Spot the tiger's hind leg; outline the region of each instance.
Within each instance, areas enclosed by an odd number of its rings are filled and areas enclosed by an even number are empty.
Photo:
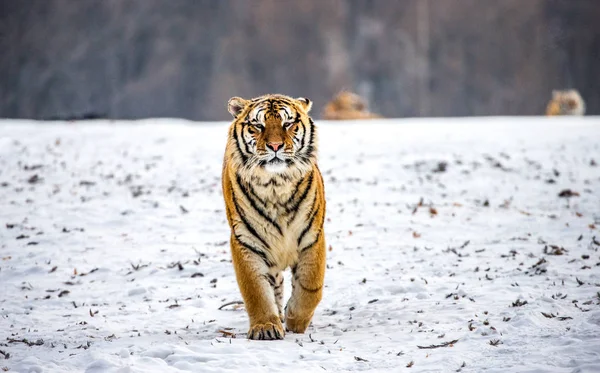
[[[274,292],[275,276],[269,274],[269,266],[262,256],[250,250],[236,237],[232,235],[231,242],[231,247],[233,263],[235,269],[237,282],[250,320],[250,327],[248,333],[248,339],[267,340],[283,339],[285,334],[282,322],[280,318]]]
[[[292,295],[286,306],[286,310],[285,321],[287,330],[297,333],[304,333],[309,325],[315,310],[322,297],[322,292],[326,262],[326,253],[324,237],[322,231],[315,242],[306,248],[304,248],[300,254],[298,263],[292,267]]]

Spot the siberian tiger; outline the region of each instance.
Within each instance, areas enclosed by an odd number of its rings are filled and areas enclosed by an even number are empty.
[[[315,125],[308,114],[313,103],[307,99],[270,94],[247,100],[234,96],[228,103],[228,110],[234,118],[229,130],[223,165],[222,184],[227,216],[231,231],[230,243],[233,263],[238,284],[250,321],[248,339],[284,339],[283,321],[287,331],[302,333],[306,330],[322,297],[326,254],[323,226],[325,213],[325,204],[323,180],[317,165],[317,133]],[[292,278],[292,295],[283,310],[283,271],[291,266]]]
[[[328,103],[325,106],[322,113],[322,118],[328,120],[345,120],[381,118],[381,116],[370,112],[368,109],[366,101],[361,97],[353,92],[343,91],[337,95]]]
[[[567,115],[578,115],[580,116],[585,114],[585,102],[577,90],[572,89],[568,90],[554,90],[552,93],[552,98],[548,104],[546,110],[546,116]]]

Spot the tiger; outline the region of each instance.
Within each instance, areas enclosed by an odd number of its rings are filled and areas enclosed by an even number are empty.
[[[574,115],[581,116],[585,114],[586,107],[583,99],[578,91],[574,89],[568,90],[553,90],[551,99],[546,108],[546,116],[567,115]]]
[[[370,112],[364,99],[358,95],[354,93],[346,91],[342,91],[337,95],[328,103],[325,106],[322,113],[322,118],[328,120],[345,120],[381,118],[381,116]]]
[[[249,319],[248,340],[276,340],[284,338],[285,332],[304,333],[311,321],[317,306],[322,298],[326,260],[325,238],[323,228],[326,208],[323,179],[317,164],[317,129],[309,114],[313,102],[305,98],[294,98],[278,94],[268,94],[248,100],[233,96],[228,102],[228,111],[234,118],[229,128],[222,171],[222,188],[228,222],[231,230],[230,247],[237,282]],[[292,295],[283,309],[283,271],[289,267],[292,274]]]

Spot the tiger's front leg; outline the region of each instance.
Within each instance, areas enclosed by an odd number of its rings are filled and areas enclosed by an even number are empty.
[[[283,303],[284,287],[284,281],[283,272],[279,272],[275,277],[275,283],[273,287],[277,306],[278,310],[279,316],[282,322],[284,321]]]
[[[285,334],[282,322],[280,318],[273,287],[275,281],[275,277],[269,273],[269,268],[263,259],[258,254],[247,249],[238,238],[232,235],[231,240],[231,246],[232,258],[238,284],[250,321],[250,327],[248,333],[248,338],[258,340],[268,340],[283,339]]]
[[[325,242],[322,231],[313,245],[303,249],[300,254],[298,263],[292,267],[292,295],[286,306],[286,313],[285,317],[286,329],[295,333],[304,333],[309,325],[317,306],[322,298],[322,293],[326,263],[326,253]]]

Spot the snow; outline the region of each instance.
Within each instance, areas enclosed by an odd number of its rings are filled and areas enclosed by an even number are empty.
[[[600,366],[600,128],[600,118],[477,118],[380,120],[356,122],[320,122],[320,166],[326,181],[328,266],[324,296],[306,335],[287,334],[283,341],[247,341],[247,315],[240,305],[219,306],[240,299],[228,249],[228,231],[220,189],[220,173],[228,123],[194,123],[176,120],[149,120],[134,122],[47,123],[0,120],[0,367],[11,372],[231,372],[407,371],[422,372],[600,372]],[[566,199],[558,196],[566,188],[579,194]],[[417,348],[456,341],[447,347],[424,349]]]

